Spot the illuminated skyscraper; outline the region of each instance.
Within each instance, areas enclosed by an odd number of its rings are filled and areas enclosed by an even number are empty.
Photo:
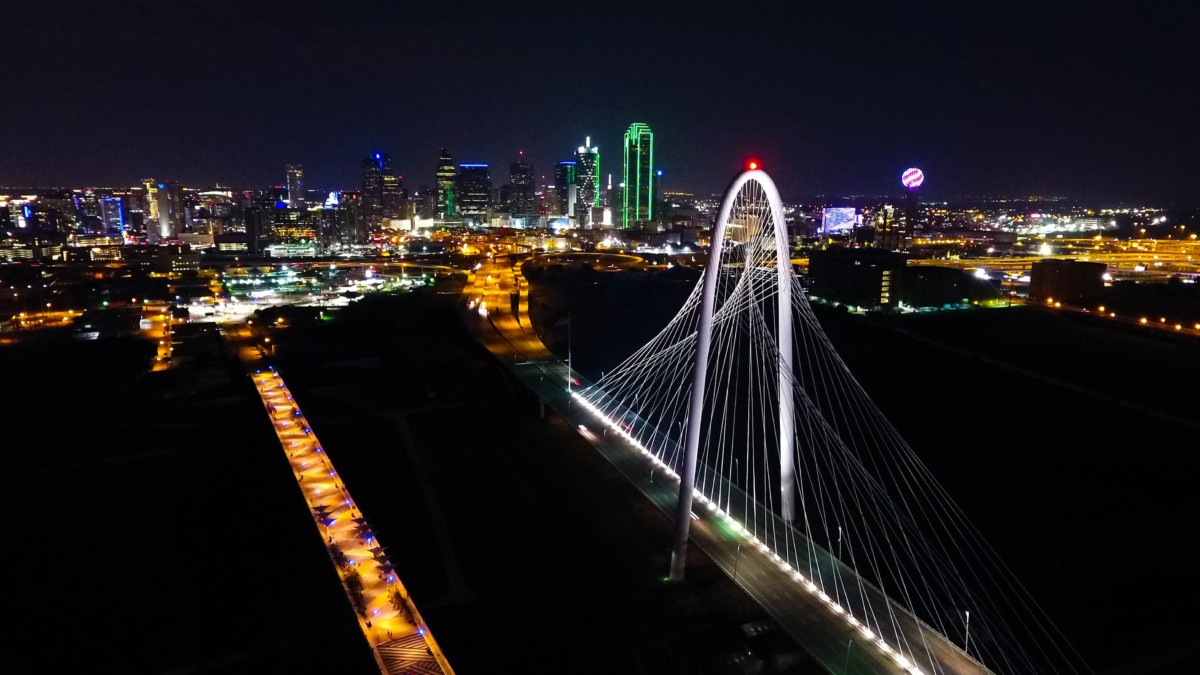
[[[304,205],[303,182],[303,169],[302,165],[297,165],[288,164],[286,169],[288,196],[288,203],[290,208],[297,209],[302,209],[306,206]]]
[[[105,197],[100,200],[101,220],[103,224],[104,234],[110,236],[121,236],[126,230],[125,210],[122,198],[117,197]]]
[[[892,250],[907,250],[911,244],[913,234],[918,223],[918,214],[917,191],[925,180],[923,172],[916,168],[909,168],[901,175],[901,183],[906,189],[904,216],[896,218],[892,207],[888,206],[881,210],[883,217],[876,223],[875,246]]]
[[[148,217],[147,222],[153,223],[157,223],[158,217],[156,193],[157,189],[157,181],[152,178],[146,178],[143,182],[146,192],[146,201],[148,205]]]
[[[590,136],[585,139],[585,145],[578,148],[576,155],[576,180],[577,190],[575,216],[580,227],[591,227],[592,208],[600,205],[600,157],[598,148],[590,145]]]
[[[576,162],[572,160],[559,161],[555,169],[555,177],[554,188],[557,199],[552,208],[558,215],[567,216],[571,215],[571,201],[570,197],[576,183]]]
[[[395,176],[392,166],[392,158],[386,153],[375,152],[361,163],[361,210],[363,223],[369,232],[378,226],[381,220],[388,217],[385,213],[385,190],[387,183],[384,177],[391,176],[391,184],[395,186]]]
[[[492,185],[488,163],[465,163],[459,165],[456,181],[456,191],[459,202],[459,213],[465,219],[470,218],[478,225],[486,224],[488,216],[488,211],[491,195]]]
[[[155,184],[155,192],[154,197],[156,204],[157,219],[152,226],[147,227],[149,243],[156,244],[177,239],[183,228],[184,213],[181,187],[177,182],[166,183],[160,182]]]
[[[403,218],[406,214],[407,192],[403,184],[403,177],[389,171],[382,175],[383,186],[382,201],[382,214],[384,219],[394,219]]]
[[[638,122],[630,125],[624,136],[623,151],[624,159],[621,204],[622,213],[621,220],[622,229],[641,223],[652,222],[655,216],[654,206],[656,193],[653,159],[653,133],[648,125]]]
[[[451,153],[448,149],[442,148],[436,173],[437,199],[437,212],[435,218],[440,219],[451,218],[458,212],[458,202],[455,192],[457,174]]]
[[[510,164],[510,182],[511,186],[510,197],[511,202],[510,207],[511,212],[516,215],[530,215],[535,212],[534,193],[534,171],[532,163],[524,161],[523,157],[518,161]]]

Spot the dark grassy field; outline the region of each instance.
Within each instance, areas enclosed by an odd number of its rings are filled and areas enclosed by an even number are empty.
[[[7,375],[2,390],[4,473],[13,520],[7,556],[13,570],[5,600],[6,617],[20,628],[4,632],[7,658],[21,672],[87,671],[135,673],[184,672],[371,672],[375,667],[261,406],[247,379],[197,398],[167,402],[140,389],[137,377],[146,365],[144,349],[133,340],[80,343],[48,336],[0,349],[0,366]]]
[[[702,556],[696,555],[686,586],[663,583],[669,557],[670,523],[570,428],[554,417],[540,418],[536,404],[466,333],[451,303],[400,298],[379,301],[370,311],[375,326],[368,333],[398,336],[376,368],[333,367],[311,358],[278,365],[394,562],[453,664],[461,672],[814,672],[798,649],[767,622],[763,612]],[[426,336],[419,348],[408,349],[405,325],[416,317]],[[359,333],[334,328],[319,338],[332,346]],[[766,621],[766,631],[751,637],[741,627]],[[361,318],[350,315],[342,325],[358,325]]]
[[[1181,609],[1200,600],[1200,594],[1184,581],[1200,560],[1186,534],[1197,511],[1193,488],[1200,463],[1195,447],[1200,397],[1195,387],[1200,341],[1108,326],[1080,317],[1031,308],[864,320],[825,312],[824,323],[846,361],[891,419],[1068,636],[1100,672],[1138,672],[1164,655],[1170,665],[1145,672],[1186,672],[1200,662],[1200,643],[1193,638],[1200,621]],[[967,353],[911,339],[912,334]]]

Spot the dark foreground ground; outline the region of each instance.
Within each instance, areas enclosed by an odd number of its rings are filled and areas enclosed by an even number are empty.
[[[6,556],[9,571],[4,596],[4,657],[10,672],[215,673],[284,672],[370,672],[374,665],[259,402],[248,381],[238,378],[201,396],[167,400],[161,387],[136,379],[146,366],[144,346],[133,339],[78,343],[65,336],[48,335],[0,349],[3,479],[9,516]]]
[[[464,330],[451,294],[371,298],[334,320],[275,331],[279,367],[458,672],[645,672],[731,673],[816,672],[756,606],[700,555],[693,556],[686,586],[666,584],[669,525],[573,431],[553,416],[542,419],[535,404]],[[0,352],[15,385],[6,390],[6,478],[14,487],[22,534],[14,539],[14,555],[29,567],[6,601],[23,628],[6,647],[13,659],[39,672],[79,669],[140,673],[260,672],[369,673],[375,668],[258,400],[234,363],[228,385],[184,396],[161,378],[138,379],[146,359],[135,341],[83,343],[58,338],[32,341]]]
[[[458,672],[610,673],[615,672],[761,673],[816,672],[759,608],[702,556],[696,555],[685,586],[665,584],[670,536],[669,521],[645,500],[572,429],[552,415],[542,419],[537,404],[463,329],[453,298],[410,298],[378,298],[342,317],[330,329],[280,336],[287,352],[289,339],[323,346],[316,351],[335,357],[283,360],[278,365],[313,424]]]
[[[641,501],[571,429],[537,415],[537,407],[462,330],[450,295],[371,299],[331,323],[279,331],[281,369],[459,672],[809,672],[813,670],[749,600],[698,556],[684,589],[662,583],[669,539],[666,519]],[[4,634],[7,658],[35,673],[87,668],[104,672],[373,672],[373,664],[253,390],[242,377],[195,395],[169,399],[170,384],[137,382],[146,357],[128,342],[84,344],[52,338],[0,349],[5,484],[11,487],[10,582],[4,607],[21,628]],[[1200,362],[1193,341],[1102,326],[1037,308],[869,319],[821,311],[823,322],[850,368],[1099,673],[1196,673],[1200,623],[1189,610],[1200,596],[1186,581],[1197,563],[1192,534]],[[686,281],[645,288],[538,289],[534,317],[549,322],[573,304],[575,365],[591,375],[610,367],[657,331],[688,292]]]

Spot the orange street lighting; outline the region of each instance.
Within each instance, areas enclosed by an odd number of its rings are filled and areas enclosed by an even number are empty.
[[[1148,319],[1144,317],[1143,317],[1139,319],[1139,323],[1140,323],[1144,325],[1148,323]]]

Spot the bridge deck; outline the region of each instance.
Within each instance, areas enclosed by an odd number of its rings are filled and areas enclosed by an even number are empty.
[[[356,611],[360,628],[371,647],[382,672],[394,675],[409,673],[453,675],[453,671],[425,624],[379,542],[368,529],[360,511],[278,373],[262,368],[252,378],[309,508],[352,605]]]

